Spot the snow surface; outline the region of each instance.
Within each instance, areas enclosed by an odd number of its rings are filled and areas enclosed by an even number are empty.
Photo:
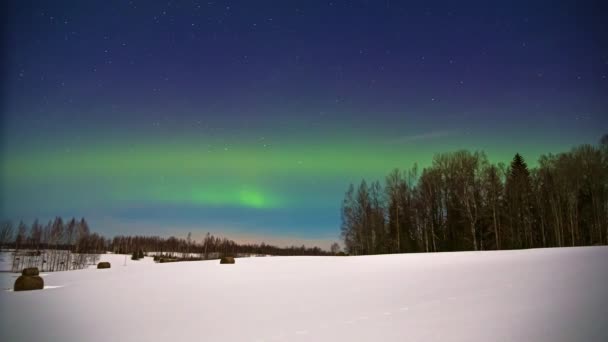
[[[608,341],[608,247],[586,247],[536,250],[393,255],[354,257],[265,257],[236,259],[236,265],[220,265],[218,260],[156,264],[149,258],[135,262],[121,255],[105,255],[101,258],[112,263],[110,270],[89,269],[44,274],[45,285],[52,287],[41,291],[22,292],[0,291],[0,341],[7,341],[241,341]],[[0,273],[1,285],[4,289],[12,287],[16,274]]]

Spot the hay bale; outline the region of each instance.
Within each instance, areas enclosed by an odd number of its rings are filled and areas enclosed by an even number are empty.
[[[18,277],[14,285],[14,291],[21,291],[40,290],[44,288],[44,283],[43,279],[39,276],[27,276],[21,275],[23,276]]]
[[[235,264],[235,260],[234,257],[233,257],[225,256],[227,257],[222,257],[220,260],[220,264]]]
[[[39,271],[37,267],[29,267],[31,268],[27,268],[23,269],[22,274],[24,276],[37,276],[39,275]]]
[[[107,269],[111,268],[111,264],[108,262],[99,262],[97,266],[98,269]]]

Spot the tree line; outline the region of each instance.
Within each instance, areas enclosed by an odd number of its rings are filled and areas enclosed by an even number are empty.
[[[460,151],[435,155],[430,166],[419,171],[416,165],[407,171],[394,170],[387,175],[383,183],[362,181],[358,187],[350,185],[343,199],[341,233],[346,251],[354,255],[392,253],[514,249],[595,245],[608,245],[608,136],[604,136],[598,146],[581,145],[565,153],[542,155],[536,167],[530,169],[520,154],[515,155],[509,165],[490,163],[483,152]]]
[[[147,252],[155,252],[165,254],[171,256],[178,254],[183,255],[189,255],[194,254],[198,255],[203,259],[208,259],[210,255],[227,255],[234,256],[242,254],[274,255],[278,256],[301,255],[310,255],[317,256],[331,254],[318,247],[295,246],[285,247],[279,247],[263,243],[259,244],[250,244],[238,243],[224,237],[216,237],[208,232],[200,242],[193,240],[189,232],[186,238],[180,238],[172,236],[167,238],[156,236],[116,236],[109,243],[108,250],[120,254],[131,254],[140,250]]]
[[[167,238],[156,236],[129,236],[121,235],[108,239],[97,233],[92,233],[87,222],[84,218],[78,220],[73,218],[65,222],[61,217],[57,217],[42,226],[37,219],[29,226],[22,221],[17,225],[16,230],[11,221],[0,222],[0,249],[7,248],[18,250],[31,250],[35,251],[48,250],[65,250],[75,253],[104,253],[108,251],[121,254],[131,254],[141,250],[147,252],[158,252],[171,255],[179,254],[197,254],[202,258],[208,259],[210,254],[219,255],[256,254],[287,256],[292,255],[328,255],[329,253],[317,247],[293,246],[283,248],[266,244],[240,244],[230,239],[214,236],[208,232],[200,242],[195,241],[189,232],[186,238],[181,238],[172,236]]]

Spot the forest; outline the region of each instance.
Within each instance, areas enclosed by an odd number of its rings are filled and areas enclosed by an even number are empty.
[[[460,151],[435,155],[430,166],[419,171],[416,165],[405,171],[395,169],[386,176],[384,183],[362,180],[358,186],[350,185],[343,200],[341,232],[346,252],[352,255],[393,253],[491,250],[600,245],[608,245],[608,136],[604,136],[598,145],[581,145],[563,153],[542,155],[535,167],[529,167],[521,154],[516,154],[508,165],[491,163],[483,152]]]

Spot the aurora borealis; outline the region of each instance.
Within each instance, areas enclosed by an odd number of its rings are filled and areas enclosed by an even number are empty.
[[[9,1],[4,8],[2,95],[1,217],[17,221],[45,220],[55,216],[86,216],[94,230],[104,234],[193,234],[198,237],[208,231],[230,237],[280,243],[327,243],[338,240],[341,198],[349,183],[365,178],[381,180],[390,169],[429,165],[434,153],[465,149],[485,151],[491,161],[507,161],[518,151],[532,164],[540,154],[567,150],[574,145],[596,142],[608,129],[608,55],[606,9],[602,2],[459,2],[404,4],[393,1]]]

